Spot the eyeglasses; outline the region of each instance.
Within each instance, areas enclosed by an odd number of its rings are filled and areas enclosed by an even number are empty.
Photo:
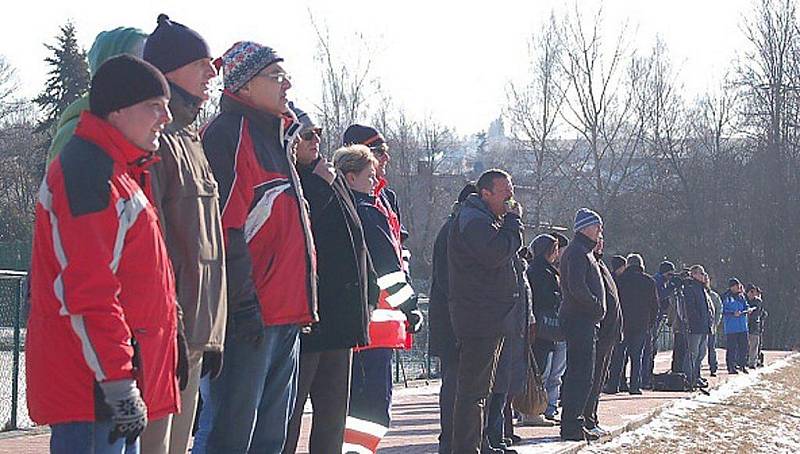
[[[265,77],[270,79],[274,81],[280,85],[284,84],[286,82],[291,82],[292,77],[288,74],[283,72],[279,72],[277,73],[259,73],[254,77]]]
[[[299,135],[300,138],[305,141],[309,141],[315,138],[321,138],[321,129],[316,128],[318,129],[311,129],[301,132]]]
[[[375,157],[380,157],[388,153],[389,149],[388,145],[385,142],[378,145],[369,147],[371,152],[372,152]]]

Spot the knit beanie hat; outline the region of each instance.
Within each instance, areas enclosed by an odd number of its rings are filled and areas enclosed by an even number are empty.
[[[104,119],[109,113],[138,103],[148,99],[163,96],[170,97],[170,90],[166,79],[156,67],[134,56],[123,54],[111,58],[101,65],[91,82],[90,95],[90,112]]]
[[[160,14],[157,19],[158,25],[146,41],[143,56],[144,60],[150,62],[165,74],[197,60],[211,57],[209,48],[205,40],[195,31],[179,23],[171,21],[166,14]]]
[[[104,31],[100,32],[96,37],[87,55],[90,74],[94,75],[102,64],[111,57],[121,54],[128,54],[141,57],[143,50],[143,45],[148,35],[139,29],[130,27],[119,27],[112,30]]]
[[[535,237],[531,242],[530,249],[535,257],[546,253],[549,251],[553,244],[559,242],[556,238],[551,235],[547,234],[540,234]]]
[[[598,213],[590,209],[586,208],[581,208],[576,212],[574,226],[574,231],[577,232],[584,228],[597,224],[602,224],[602,220]]]
[[[742,284],[741,283],[739,279],[735,277],[733,277],[729,279],[728,283],[728,287],[731,287],[735,285],[737,286]]]
[[[223,71],[224,88],[232,92],[236,92],[257,74],[271,64],[284,61],[272,48],[248,41],[242,41],[236,43],[221,56],[214,61],[215,66]]]
[[[308,130],[319,130],[320,128],[313,120],[310,115],[295,105],[291,100],[288,104],[289,108],[293,111],[298,120],[301,124],[301,132]]]
[[[675,266],[672,262],[668,261],[663,261],[659,266],[659,273],[664,274],[675,271]]]
[[[358,124],[353,124],[346,129],[343,135],[343,145],[347,146],[355,144],[361,144],[373,148],[385,143],[383,135],[374,128]]]

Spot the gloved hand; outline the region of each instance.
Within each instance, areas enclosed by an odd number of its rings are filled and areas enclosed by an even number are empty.
[[[109,443],[113,444],[118,439],[124,437],[127,444],[133,444],[147,426],[147,409],[134,379],[124,379],[99,383],[100,388],[103,392],[105,402],[111,407],[113,427],[109,435]]]
[[[248,306],[244,309],[232,314],[232,327],[236,339],[240,341],[252,343],[258,345],[264,337],[264,325],[261,316],[258,301],[253,304]]]
[[[220,351],[205,351],[203,354],[201,370],[201,377],[208,375],[210,380],[216,379],[219,375],[222,369],[223,363],[223,353]]]
[[[179,328],[177,335],[177,352],[178,358],[176,372],[176,376],[179,382],[179,387],[181,391],[185,390],[188,384],[189,375],[188,356],[188,347],[183,330]]]
[[[404,311],[409,324],[410,331],[413,335],[417,333],[421,330],[423,323],[423,315],[419,309],[415,309],[408,311]]]

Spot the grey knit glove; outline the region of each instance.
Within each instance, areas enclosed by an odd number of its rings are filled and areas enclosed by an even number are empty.
[[[117,439],[124,437],[127,444],[133,444],[144,430],[147,424],[147,409],[135,381],[131,379],[123,379],[98,384],[103,391],[105,402],[111,407],[113,427],[109,437],[109,443],[113,444]]]

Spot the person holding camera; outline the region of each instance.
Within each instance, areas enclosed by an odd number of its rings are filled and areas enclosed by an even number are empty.
[[[748,315],[748,345],[749,343],[747,365],[750,369],[754,369],[757,365],[759,353],[761,349],[763,326],[763,320],[766,318],[767,314],[763,307],[763,302],[761,296],[761,289],[752,283],[746,285],[747,302],[748,306],[751,311]]]

